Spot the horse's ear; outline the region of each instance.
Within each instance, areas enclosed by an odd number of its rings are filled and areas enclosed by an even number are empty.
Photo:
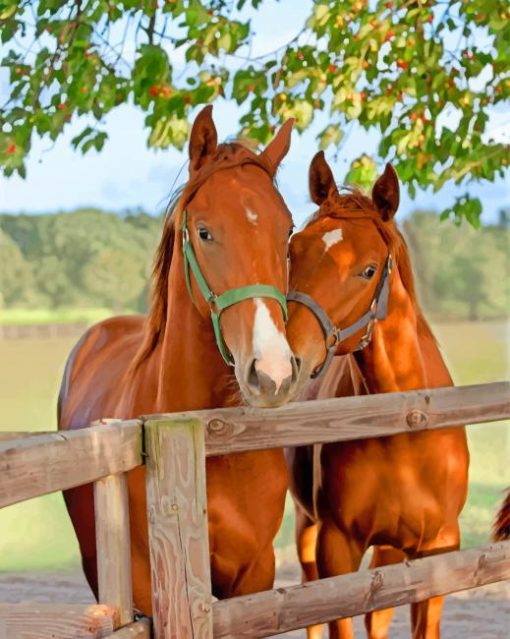
[[[190,171],[195,171],[201,167],[209,156],[216,150],[217,144],[217,132],[212,117],[212,105],[206,105],[200,112],[194,121],[190,136],[189,149]]]
[[[383,220],[387,221],[392,218],[398,209],[400,197],[400,192],[398,176],[392,165],[387,163],[384,172],[377,180],[372,190],[372,199],[377,208],[380,213]]]
[[[295,120],[294,118],[290,118],[284,122],[284,123],[269,144],[260,155],[266,160],[274,175],[281,161],[288,152],[290,147],[292,130]]]
[[[320,206],[331,192],[337,191],[337,188],[332,171],[325,158],[324,151],[321,150],[314,156],[310,165],[309,174],[309,185],[310,195],[313,202]]]

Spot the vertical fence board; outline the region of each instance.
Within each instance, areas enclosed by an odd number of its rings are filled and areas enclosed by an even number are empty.
[[[212,607],[206,500],[204,432],[202,424],[198,419],[152,420],[146,424],[147,478],[147,492],[153,602],[153,619],[156,639],[212,639]]]
[[[94,483],[94,491],[98,572],[99,594],[99,602],[118,609],[121,626],[130,623],[133,619],[131,562],[130,545],[128,497],[126,473],[110,475]]]

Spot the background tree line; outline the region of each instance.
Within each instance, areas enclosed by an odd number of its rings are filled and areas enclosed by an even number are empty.
[[[94,209],[81,209],[73,212],[38,215],[0,215],[0,308],[52,309],[105,307],[115,312],[146,311],[152,258],[160,234],[161,219],[140,211],[117,214]],[[437,214],[425,211],[416,211],[401,224],[411,248],[421,302],[428,313],[437,319],[466,319],[473,320],[503,317],[508,313],[510,297],[509,261],[510,231],[508,212],[502,210],[498,224],[482,226],[477,232],[465,222],[458,226],[438,223]]]

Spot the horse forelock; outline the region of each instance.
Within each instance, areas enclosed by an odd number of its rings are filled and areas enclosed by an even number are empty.
[[[247,140],[236,140],[220,144],[205,164],[191,176],[187,183],[177,188],[170,198],[164,217],[161,238],[155,253],[151,278],[151,284],[150,305],[145,327],[144,338],[130,368],[133,372],[153,352],[164,337],[165,331],[168,306],[168,279],[174,251],[176,227],[178,226],[183,210],[196,192],[212,174],[226,169],[244,165],[253,165],[257,166],[267,173],[272,180],[271,168],[264,158],[254,153]]]

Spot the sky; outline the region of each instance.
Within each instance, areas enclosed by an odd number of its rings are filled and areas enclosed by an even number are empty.
[[[91,151],[84,156],[72,149],[69,141],[88,124],[85,120],[74,122],[57,142],[35,139],[27,164],[27,176],[25,180],[15,176],[8,179],[0,175],[0,212],[16,213],[21,212],[37,213],[91,206],[116,211],[141,208],[150,213],[160,213],[175,185],[184,182],[187,171],[187,151],[149,149],[146,142],[148,133],[143,124],[144,114],[133,106],[122,105],[104,119],[109,138],[102,152]],[[316,135],[327,123],[327,114],[322,114],[304,134],[294,132],[291,149],[278,175],[278,185],[298,225],[316,208],[309,200],[307,177],[309,164],[318,147]],[[298,33],[309,14],[311,1],[269,0],[253,15],[254,39],[253,56],[267,53],[286,43]],[[354,128],[344,141],[336,162],[332,161],[333,149],[326,153],[338,182],[342,183],[351,161],[362,152],[375,155],[379,139],[378,133]],[[506,178],[490,183],[469,185],[469,193],[482,199],[484,221],[495,220],[498,210],[510,203],[510,180],[508,171]],[[411,201],[404,187],[398,217],[403,217],[418,207],[439,211],[453,203],[455,196],[465,192],[465,188],[446,185],[439,193],[418,192],[416,199]],[[237,121],[242,112],[234,102],[220,99],[214,103],[214,116],[220,141],[237,133]],[[489,129],[491,137],[507,141],[510,124],[510,110],[491,113]],[[0,95],[6,91],[6,79],[4,75],[0,80]]]

